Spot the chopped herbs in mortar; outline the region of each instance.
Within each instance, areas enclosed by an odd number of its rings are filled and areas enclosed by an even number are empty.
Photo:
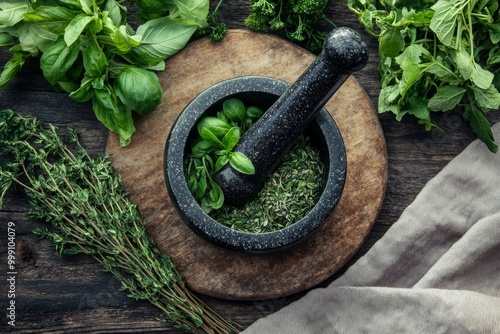
[[[9,110],[2,110],[0,116],[0,207],[9,188],[16,185],[24,188],[31,206],[30,217],[47,222],[51,228],[36,229],[35,233],[53,244],[60,255],[74,255],[80,253],[92,256],[121,283],[121,289],[128,292],[129,297],[150,302],[161,310],[164,316],[161,320],[170,322],[176,327],[194,333],[237,333],[239,329],[209,308],[188,289],[171,259],[157,249],[153,240],[146,232],[146,223],[140,216],[137,206],[128,200],[120,176],[113,170],[109,157],[91,158],[80,144],[76,132],[69,129],[65,141],[59,134],[59,130],[53,126],[43,126],[36,118],[24,117]]]
[[[236,207],[224,205],[219,209],[211,212],[210,216],[220,223],[237,230],[253,233],[261,233],[270,232],[285,228],[300,220],[312,209],[320,197],[324,184],[325,169],[318,152],[311,144],[309,137],[301,135],[294,143],[283,158],[279,166],[268,178],[256,198],[241,207]]]

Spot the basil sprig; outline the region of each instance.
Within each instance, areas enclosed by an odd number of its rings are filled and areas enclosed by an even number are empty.
[[[0,2],[0,47],[9,47],[13,58],[6,63],[0,75],[0,89],[5,88],[18,72],[27,58],[40,56],[40,68],[49,83],[68,93],[71,98],[79,102],[91,101],[96,117],[110,130],[119,134],[121,146],[129,145],[134,131],[133,112],[144,115],[154,111],[162,100],[162,89],[154,71],[164,69],[164,60],[183,48],[197,29],[207,27],[207,17],[209,10],[209,0],[177,0],[161,2],[149,0],[135,1],[141,11],[137,16],[142,22],[135,30],[128,22],[127,8],[116,0],[12,0],[8,2]]]
[[[233,150],[239,141],[241,136],[263,114],[262,110],[254,106],[246,107],[240,99],[231,98],[223,102],[222,110],[214,116],[205,116],[198,122],[197,127],[199,137],[194,140],[190,155],[186,160],[186,175],[190,191],[199,202],[204,211],[208,213],[214,209],[220,209],[224,203],[224,194],[219,185],[213,180],[212,176],[228,163],[235,169],[244,174],[254,174],[255,170],[251,160],[242,153]]]

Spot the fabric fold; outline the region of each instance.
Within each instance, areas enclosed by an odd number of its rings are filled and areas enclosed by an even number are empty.
[[[420,193],[383,237],[341,277],[325,288],[312,290],[302,298],[277,312],[257,321],[242,333],[298,333],[302,334],[339,333],[500,333],[500,153],[494,154],[488,151],[483,143],[476,140],[427,183]],[[492,127],[496,137],[500,137],[500,123]]]

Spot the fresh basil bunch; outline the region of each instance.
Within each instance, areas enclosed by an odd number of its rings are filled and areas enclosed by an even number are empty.
[[[219,209],[224,204],[224,195],[219,185],[211,177],[224,166],[229,163],[235,169],[244,174],[254,174],[255,170],[251,160],[242,153],[232,150],[239,141],[242,134],[246,132],[263,113],[260,108],[253,106],[246,107],[240,99],[231,98],[223,102],[222,110],[214,116],[204,116],[197,124],[199,137],[194,140],[190,155],[186,161],[186,175],[190,191],[199,202],[203,210],[208,213],[214,209]]]
[[[144,115],[154,111],[161,101],[162,90],[154,71],[164,69],[164,60],[183,48],[197,29],[207,27],[207,16],[209,12],[209,0],[170,0],[166,1],[144,0],[135,1],[140,10],[139,17],[142,23],[135,31],[127,21],[127,9],[117,0],[12,0],[7,3],[0,1],[0,47],[9,47],[13,58],[6,63],[0,75],[0,90],[6,87],[21,68],[27,58],[40,56],[40,68],[49,83],[68,93],[71,98],[79,102],[91,101],[96,117],[110,130],[119,134],[121,146],[129,144],[135,129],[132,117],[132,112]]]

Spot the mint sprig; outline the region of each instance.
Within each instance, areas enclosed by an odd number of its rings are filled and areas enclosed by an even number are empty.
[[[428,130],[438,126],[433,117],[434,113],[455,110],[460,112],[476,134],[493,153],[498,151],[490,124],[486,117],[487,113],[500,107],[500,46],[500,14],[498,1],[457,0],[417,1],[406,2],[400,1],[349,0],[348,5],[351,10],[358,15],[360,21],[368,32],[378,39],[381,60],[379,66],[382,82],[378,108],[379,113],[392,112],[398,121],[407,115],[411,115]]]

